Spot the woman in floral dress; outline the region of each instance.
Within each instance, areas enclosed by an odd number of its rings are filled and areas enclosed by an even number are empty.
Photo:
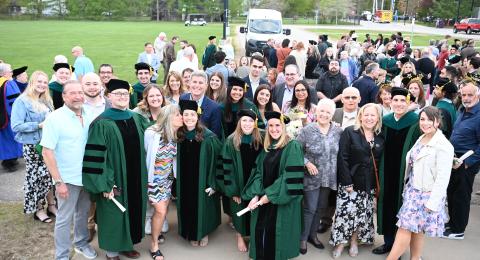
[[[403,194],[403,204],[397,215],[398,219],[397,225],[398,229],[393,247],[386,260],[398,259],[410,246],[410,259],[420,259],[424,242],[424,235],[431,237],[441,237],[443,234],[445,221],[448,219],[445,207],[446,193],[450,177],[454,156],[454,149],[448,140],[439,129],[439,123],[441,119],[440,111],[435,107],[430,106],[423,109],[420,113],[420,118],[419,125],[423,134],[407,154],[407,165],[405,177],[406,183]]]

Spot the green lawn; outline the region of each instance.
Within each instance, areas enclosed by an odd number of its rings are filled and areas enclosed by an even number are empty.
[[[402,32],[404,37],[410,37],[413,43],[413,46],[429,46],[429,40],[434,39],[439,39],[439,40],[445,37],[440,35],[426,34],[414,33],[412,38],[411,32]],[[344,29],[346,30],[334,29],[312,29],[309,31],[319,34],[328,34],[330,40],[337,41],[342,35],[347,34],[350,30]],[[395,32],[391,31],[376,31],[360,30],[353,28],[351,28],[356,30],[356,32],[359,37],[358,41],[363,42],[365,38],[365,33],[369,33],[374,41],[378,33],[382,33],[384,37],[389,37]],[[453,39],[452,42],[453,44]]]
[[[71,48],[76,45],[82,46],[87,56],[93,60],[96,70],[101,63],[109,63],[114,66],[115,74],[121,79],[125,79],[134,84],[135,79],[134,68],[138,55],[143,50],[144,42],[153,42],[159,32],[164,31],[169,38],[175,35],[187,40],[195,45],[200,62],[209,35],[215,35],[220,39],[222,34],[222,24],[210,24],[205,27],[185,27],[183,23],[163,22],[159,23],[153,22],[99,22],[77,21],[2,21],[0,25],[1,35],[0,59],[11,64],[14,68],[26,65],[30,66],[27,72],[31,73],[35,70],[42,70],[49,74],[53,73],[52,68],[54,55],[64,54],[72,65],[74,60],[71,54]]]

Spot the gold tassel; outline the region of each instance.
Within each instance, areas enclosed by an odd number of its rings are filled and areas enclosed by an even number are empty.
[[[245,83],[244,88],[244,92],[247,92],[248,85]]]
[[[134,89],[133,88],[130,84],[129,87],[130,85],[129,89],[129,93],[130,95],[133,94]]]
[[[411,98],[410,93],[406,96],[406,100],[407,104],[410,104],[410,100]]]
[[[202,114],[202,110],[200,106],[198,106],[197,110],[197,114],[201,115]]]
[[[149,68],[150,75],[153,75],[154,74],[153,69],[154,68],[150,67]]]
[[[283,124],[284,122],[284,115],[282,114],[281,113],[280,120]]]
[[[69,69],[71,74],[74,72],[71,70],[73,70],[71,65],[69,65]]]
[[[258,128],[258,118],[256,118],[255,121],[254,128]]]

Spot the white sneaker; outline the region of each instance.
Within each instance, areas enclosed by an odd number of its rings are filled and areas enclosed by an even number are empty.
[[[79,248],[75,247],[74,249],[76,253],[82,254],[85,258],[90,259],[95,259],[97,256],[97,254],[95,250],[89,245],[86,246],[82,248]]]
[[[151,233],[151,218],[149,218],[147,217],[145,221],[145,233],[146,235],[150,235]]]
[[[464,233],[453,233],[452,231],[448,230],[444,232],[443,237],[444,238],[456,240],[463,240],[464,238]]]
[[[167,218],[165,218],[162,228],[162,230],[160,230],[164,233],[167,233],[169,230],[169,224]]]

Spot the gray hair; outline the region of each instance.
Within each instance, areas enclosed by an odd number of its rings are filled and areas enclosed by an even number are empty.
[[[373,63],[372,63],[366,66],[365,71],[366,74],[370,74],[378,69],[379,69],[379,64],[375,62]]]
[[[54,58],[54,64],[61,63],[68,63],[68,60],[66,56],[59,54],[61,55],[56,55]]]
[[[190,76],[190,80],[191,79],[194,77],[202,77],[204,78],[206,83],[208,82],[208,78],[207,74],[204,71],[200,70],[196,70],[198,71],[194,71]]]
[[[64,83],[64,84],[62,93],[66,93],[67,92],[67,88],[71,85],[77,84],[81,86],[82,86],[80,82],[77,80],[69,80]]]
[[[343,95],[348,91],[352,91],[359,97],[360,97],[360,93],[358,89],[354,87],[351,86],[346,88],[342,91],[342,95]]]
[[[4,76],[6,73],[11,71],[12,69],[10,64],[6,63],[0,63],[0,76]]]
[[[324,105],[328,107],[331,111],[332,117],[336,109],[336,105],[334,101],[332,99],[324,98],[318,102],[318,103],[316,107],[316,113],[318,113],[319,109],[320,106]]]

